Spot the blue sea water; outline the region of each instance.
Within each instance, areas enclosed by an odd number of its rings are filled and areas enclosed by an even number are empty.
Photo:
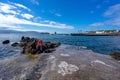
[[[77,36],[61,35],[49,35],[34,33],[11,33],[9,34],[0,34],[0,59],[3,59],[16,56],[20,55],[22,49],[19,47],[13,47],[9,46],[11,45],[11,43],[15,42],[19,42],[21,38],[21,36],[25,36],[37,38],[47,41],[54,41],[61,42],[63,44],[75,45],[80,46],[84,46],[88,48],[89,49],[93,50],[93,51],[101,54],[105,54],[107,55],[111,53],[112,52],[114,52],[119,51],[120,53],[120,37],[118,36]],[[3,46],[2,41],[4,41],[5,40],[10,40],[11,42],[10,44],[4,45]]]

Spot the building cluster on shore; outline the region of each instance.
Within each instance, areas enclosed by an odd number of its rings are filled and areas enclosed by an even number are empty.
[[[102,34],[115,33],[120,33],[120,30],[97,30],[95,31],[87,31],[84,33],[91,33],[98,34]]]
[[[97,30],[95,31],[89,31],[76,33],[71,33],[72,36],[120,36],[120,30]]]

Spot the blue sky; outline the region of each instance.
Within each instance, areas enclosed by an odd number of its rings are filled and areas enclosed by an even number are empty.
[[[65,33],[69,33],[76,32],[79,30],[87,31],[91,30],[95,30],[114,29],[120,29],[120,0],[0,0],[0,29],[3,30],[10,30],[27,31],[31,31],[48,32],[52,33],[54,32]]]

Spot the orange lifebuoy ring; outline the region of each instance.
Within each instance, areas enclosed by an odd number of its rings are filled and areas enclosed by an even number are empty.
[[[43,45],[43,41],[42,40],[38,40],[37,45],[39,46]]]

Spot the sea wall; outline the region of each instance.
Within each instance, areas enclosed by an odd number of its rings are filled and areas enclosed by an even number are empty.
[[[120,33],[104,33],[100,34],[92,33],[73,33],[69,35],[74,36],[120,36]]]

